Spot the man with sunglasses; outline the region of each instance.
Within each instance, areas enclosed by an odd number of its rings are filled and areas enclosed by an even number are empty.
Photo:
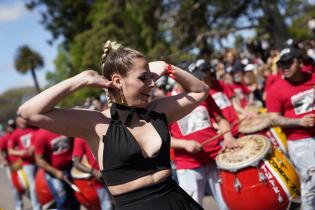
[[[315,209],[315,130],[314,126],[315,114],[315,74],[308,73],[301,71],[302,61],[302,53],[297,49],[292,47],[283,49],[280,54],[280,58],[277,64],[282,74],[282,75],[267,92],[266,104],[274,125],[282,126],[288,140],[289,155],[297,170],[300,176],[301,186],[301,204],[303,210],[308,210]]]

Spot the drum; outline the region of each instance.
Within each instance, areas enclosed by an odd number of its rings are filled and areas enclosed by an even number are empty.
[[[253,118],[248,118],[241,121],[239,125],[239,132],[245,134],[255,133],[263,130],[267,128],[271,125],[271,120],[268,114],[260,114]]]
[[[282,127],[278,127],[274,126],[276,127],[271,127],[267,129],[266,129],[261,133],[264,135],[266,135],[275,149],[280,149],[288,158],[288,148],[286,135],[283,132],[281,128]]]
[[[16,171],[22,169],[23,165],[23,163],[22,159],[18,159],[18,160],[11,164],[11,167],[10,165],[11,170]]]
[[[79,188],[80,192],[75,192],[75,195],[80,204],[86,207],[87,209],[92,210],[101,210],[100,202],[98,196],[97,192],[97,188],[99,185],[95,179],[89,173],[85,173],[80,171],[74,167],[71,170],[71,175],[73,179],[73,183]],[[82,159],[82,163],[87,166],[90,167],[85,157],[85,155]]]
[[[271,125],[271,120],[267,113],[263,113],[265,114],[256,115],[258,116],[253,119],[246,119],[240,123],[239,128],[239,132],[245,134],[261,134],[266,136],[269,140],[274,148],[279,149],[286,155],[288,155],[288,153],[287,140],[285,135],[280,127],[272,126]]]
[[[17,190],[21,194],[26,192],[29,188],[29,183],[27,179],[27,177],[23,168],[22,168],[18,170],[11,170],[11,176],[12,182],[14,186]]]
[[[280,150],[274,150],[266,136],[262,135],[249,135],[241,137],[237,140],[241,146],[243,147],[237,150],[226,150],[219,153],[216,160],[219,170],[221,185],[221,189],[223,197],[229,209],[234,210],[248,209],[255,210],[281,210],[287,208],[292,200],[298,200],[300,193],[299,178],[292,165],[290,162]]]
[[[35,191],[37,195],[39,201],[42,206],[43,209],[48,209],[54,204],[54,200],[45,177],[45,172],[43,169],[39,169],[36,175],[35,180]]]

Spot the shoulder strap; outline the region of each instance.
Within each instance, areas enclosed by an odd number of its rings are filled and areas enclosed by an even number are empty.
[[[112,103],[111,107],[110,108],[110,112],[112,120],[116,120],[115,121],[119,120],[119,115],[117,109],[116,103]]]

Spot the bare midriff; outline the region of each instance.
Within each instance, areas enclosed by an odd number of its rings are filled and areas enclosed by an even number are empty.
[[[112,186],[108,186],[108,188],[111,194],[114,196],[133,191],[141,188],[159,183],[163,181],[168,177],[171,175],[171,169],[165,169],[143,177],[141,177],[126,183]]]

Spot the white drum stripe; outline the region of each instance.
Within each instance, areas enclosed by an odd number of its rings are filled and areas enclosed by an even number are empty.
[[[289,200],[293,199],[292,198],[291,194],[289,190],[286,185],[278,174],[274,169],[269,163],[268,161],[264,160],[264,162],[269,170],[277,180],[286,194]]]

